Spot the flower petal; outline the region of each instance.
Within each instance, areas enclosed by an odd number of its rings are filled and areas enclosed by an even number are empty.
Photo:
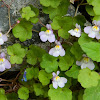
[[[11,69],[11,64],[10,63],[6,58],[4,64],[5,62],[5,68],[9,69],[10,67]]]
[[[60,71],[57,71],[57,75],[59,75]]]
[[[4,41],[1,37],[0,39],[0,44],[1,46],[4,42]]]
[[[76,37],[80,37],[81,36],[81,32],[75,34]]]
[[[84,28],[84,32],[88,34],[90,31],[92,27],[90,26],[88,26]]]
[[[6,69],[5,68],[4,64],[1,64],[0,67],[0,72],[2,72]]]
[[[58,81],[58,86],[62,88],[66,85],[61,81],[59,83]]]
[[[80,29],[80,24],[79,26],[76,22],[76,26],[75,24],[76,28],[78,28]]]
[[[95,37],[97,33],[97,32],[91,30],[88,35],[89,37],[94,38],[95,38]]]
[[[82,61],[76,61],[76,65],[81,66],[82,65]]]
[[[56,90],[58,87],[58,83],[53,81],[53,86]]]
[[[52,54],[56,51],[55,48],[51,48],[49,51],[49,54],[52,55],[54,55]]]
[[[100,21],[97,21],[97,25],[100,26]]]
[[[56,35],[52,34],[48,37],[48,41],[51,42],[51,43],[55,41],[55,36]]]
[[[40,36],[41,41],[46,42],[48,38],[48,36],[44,34]]]
[[[98,39],[99,41],[100,37],[100,33],[99,33],[97,34],[96,35],[96,39]]]
[[[42,32],[39,32],[39,36],[43,35],[44,34],[46,33],[44,31],[40,31]]]
[[[64,56],[65,54],[65,50],[63,48],[61,49],[59,54],[61,55],[59,56]]]
[[[46,24],[46,28],[49,30],[53,30],[51,28],[51,25],[50,24]]]
[[[56,75],[56,73],[54,72],[52,74],[54,78]]]
[[[4,58],[5,57],[5,53],[3,51],[0,55],[1,58]]]
[[[59,51],[55,51],[53,54],[54,57],[58,57],[59,55]]]
[[[8,39],[6,35],[2,35],[2,39],[3,39],[5,43]]]
[[[67,83],[67,79],[64,77],[60,77],[60,78],[63,83]]]
[[[72,29],[68,31],[72,36],[75,36],[76,32]]]

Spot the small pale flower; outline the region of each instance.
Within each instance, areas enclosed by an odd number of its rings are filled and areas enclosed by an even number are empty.
[[[72,36],[80,37],[81,35],[81,28],[79,24],[78,26],[77,22],[75,26],[77,27],[74,29],[72,29],[68,31]]]
[[[88,67],[91,71],[92,70],[96,67],[95,66],[93,62],[90,58],[85,55],[83,55],[83,59],[80,61],[76,61],[76,65],[81,66],[81,69]]]
[[[6,42],[8,39],[7,37],[4,33],[4,36],[0,30],[0,45],[3,45],[5,41]]]
[[[23,81],[27,82],[26,74],[26,70],[25,69],[22,80]]]
[[[84,28],[84,32],[88,34],[89,37],[93,38],[100,39],[100,27],[99,29],[100,25],[100,21],[98,21],[94,20],[93,23],[94,25],[92,26],[88,26]]]
[[[11,67],[11,66],[10,62],[6,59],[5,58],[5,53],[2,52],[0,55],[0,72],[2,72],[6,69],[10,69]]]
[[[65,55],[65,51],[59,41],[58,43],[56,40],[56,46],[55,47],[50,49],[49,52],[49,54],[54,56],[57,57],[60,55],[60,56],[64,56]]]
[[[57,74],[53,72],[52,75],[53,75],[53,79],[52,84],[53,82],[53,86],[56,90],[58,87],[58,86],[62,88],[66,85],[64,84],[67,83],[67,79],[63,77],[59,77],[58,74],[59,76],[60,71],[57,71]]]
[[[55,41],[55,35],[53,34],[53,30],[51,29],[51,25],[48,24],[46,25],[47,29],[46,31],[41,31],[39,34],[41,41],[46,42],[47,40],[51,43]]]

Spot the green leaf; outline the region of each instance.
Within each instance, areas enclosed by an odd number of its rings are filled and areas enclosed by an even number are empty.
[[[39,21],[39,19],[35,17],[33,17],[28,20],[35,24]]]
[[[39,69],[37,68],[30,67],[32,68],[27,68],[26,71],[26,76],[27,80],[31,80],[33,77],[36,78],[37,78],[39,73]]]
[[[21,21],[21,22],[14,27],[12,31],[13,31],[13,34],[17,39],[18,37],[21,42],[28,40],[26,39],[31,39],[32,37],[32,29],[33,25],[31,24],[32,23],[24,20]]]
[[[0,88],[0,94],[5,94],[5,90],[2,88]]]
[[[30,18],[35,16],[35,12],[31,10],[31,7],[29,6],[22,8],[22,18],[26,18],[24,19],[29,20]]]
[[[7,100],[6,96],[4,94],[0,94],[0,99],[3,100]]]
[[[78,42],[80,45],[81,46],[83,44],[88,43],[92,41],[92,38],[88,37],[89,36],[85,33],[82,33],[81,37],[79,38]]]
[[[83,68],[85,69],[81,69],[78,76],[78,81],[81,83],[82,87],[87,88],[89,88],[93,86],[97,86],[98,82],[98,81],[100,78],[99,74],[97,72],[93,71],[92,71],[88,68]]]
[[[83,100],[100,100],[100,80],[98,84],[96,87],[93,87],[85,89],[84,95],[83,96]]]
[[[100,62],[100,54],[99,56],[100,52],[100,43],[93,42],[89,42],[89,43],[82,44],[81,47],[82,49],[87,55],[89,57],[93,60],[99,62]]]
[[[34,65],[38,62],[36,61],[39,61],[41,62],[42,56],[47,52],[45,50],[37,46],[33,45],[32,45],[28,48],[30,48],[27,53],[27,62],[30,64]]]
[[[74,42],[74,43],[70,50],[73,55],[74,55],[77,60],[80,60],[81,59],[84,52],[82,50],[79,44],[77,43],[79,42]]]
[[[33,85],[36,96],[43,95],[45,91],[43,89],[43,85],[42,87],[41,83],[37,83]]]
[[[40,2],[43,6],[48,7],[50,6],[54,8],[57,8],[62,0],[40,0]]]
[[[29,92],[28,88],[24,87],[20,87],[22,88],[19,88],[18,93],[19,98],[22,99],[27,100],[29,97]]]
[[[59,29],[58,31],[58,35],[63,38],[66,39],[70,38],[69,37],[69,33],[62,29]]]
[[[93,20],[100,21],[100,15],[96,15],[98,16],[94,16]]]
[[[67,54],[63,57],[59,57],[59,66],[61,70],[61,71],[65,71],[69,69],[70,65],[71,67],[74,62],[73,56],[72,58],[69,54]]]
[[[18,100],[18,96],[17,93],[13,93],[15,92],[6,94],[8,100]]]
[[[99,12],[100,6],[94,6],[93,8],[94,12],[96,15],[100,15],[100,10]]]
[[[76,65],[73,65],[70,70],[66,71],[65,73],[66,75],[75,79],[79,78],[78,77],[80,68]]]
[[[42,61],[40,64],[41,67],[46,69],[44,70],[48,73],[50,73],[54,71],[57,71],[58,67],[58,65],[57,58],[52,56],[48,54],[45,54],[44,56],[43,54]]]
[[[46,85],[50,83],[50,79],[52,78],[52,74],[49,74],[44,71],[45,70],[40,70],[39,75],[39,79],[42,84],[42,85]]]
[[[68,100],[72,100],[72,94],[71,90],[65,87],[63,88],[59,88],[59,87],[56,89],[51,86],[48,92],[48,94],[50,98],[50,100],[66,100],[64,99]]]
[[[65,15],[68,9],[69,3],[70,5],[69,0],[63,0],[57,8],[47,7],[43,7],[43,12],[47,14],[49,14],[49,16],[51,20],[56,16],[61,16]],[[55,0],[57,1],[59,0]]]
[[[90,5],[86,5],[86,10],[89,15],[94,16],[95,16],[95,14],[93,10],[93,6]]]
[[[21,64],[23,60],[23,59],[25,56],[26,52],[24,48],[21,48],[21,45],[18,43],[15,44],[11,46],[8,46],[7,51],[10,56],[11,56],[10,59],[11,64],[16,64],[14,63],[18,64]]]

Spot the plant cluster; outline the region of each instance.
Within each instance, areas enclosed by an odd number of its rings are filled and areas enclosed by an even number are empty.
[[[100,91],[99,86],[100,88],[100,76],[99,74],[100,70],[99,66],[100,58],[100,16],[99,8],[100,0],[86,0],[88,1],[80,0],[40,0],[40,4],[42,5],[42,9],[43,13],[48,14],[51,22],[44,25],[39,18],[39,10],[31,5],[22,8],[20,12],[21,14],[21,18],[19,18],[17,22],[13,27],[9,24],[10,28],[6,34],[3,34],[1,29],[0,36],[0,45],[3,45],[8,39],[6,35],[12,30],[12,35],[17,38],[22,42],[32,38],[32,32],[36,31],[39,35],[41,42],[49,42],[50,45],[45,50],[40,47],[36,45],[32,44],[28,47],[26,47],[22,44],[16,43],[7,47],[7,52],[10,56],[10,61],[7,60],[3,51],[0,56],[0,72],[4,73],[6,69],[10,69],[15,64],[21,64],[21,68],[19,74],[14,78],[16,79],[8,80],[0,78],[0,82],[4,81],[8,84],[0,84],[1,88],[0,89],[0,100],[16,100],[19,98],[23,100],[33,99],[40,100],[48,99],[53,100],[100,100],[100,94],[99,96]],[[86,22],[86,18],[82,14],[80,15],[77,13],[80,6],[85,6],[87,12],[90,16],[91,21],[91,25],[83,26]],[[69,6],[71,2],[77,4],[76,12],[74,17],[66,15]],[[42,26],[40,33],[36,30],[32,29],[34,23],[35,24],[39,22]],[[0,0],[7,6],[9,12],[10,6],[5,4],[4,0]],[[9,87],[6,90],[5,87]]]

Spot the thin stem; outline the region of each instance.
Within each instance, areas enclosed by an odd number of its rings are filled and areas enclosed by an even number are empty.
[[[81,4],[85,1],[83,0],[82,0],[80,4],[79,3],[76,9],[74,17],[75,15],[76,17],[79,7],[81,6],[79,5],[83,5]]]
[[[41,21],[39,18],[39,23],[45,27],[46,27]]]
[[[8,80],[0,78],[0,83],[2,81],[13,82],[13,80]]]
[[[32,31],[39,33],[39,31],[32,29]]]
[[[12,84],[0,84],[0,86],[12,86]]]

